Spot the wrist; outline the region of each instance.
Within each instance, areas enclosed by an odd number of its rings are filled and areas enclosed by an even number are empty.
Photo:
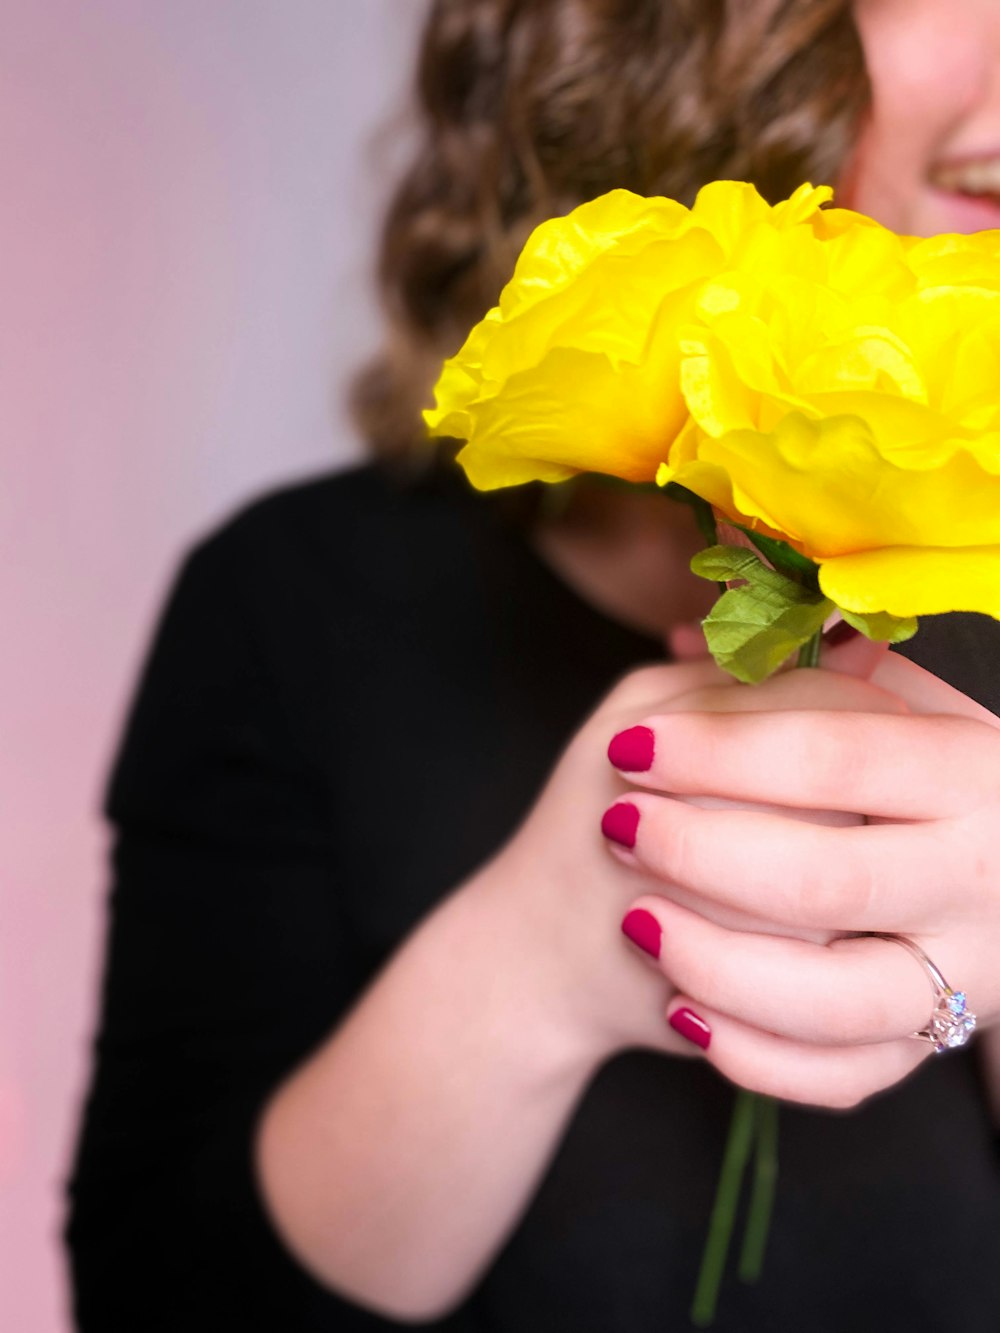
[[[461,890],[474,914],[477,933],[490,960],[484,964],[484,980],[507,1009],[511,1024],[527,1045],[541,1078],[550,1076],[558,1080],[587,1081],[613,1050],[587,1018],[586,994],[572,948],[561,937],[560,924],[550,891],[527,870],[513,850],[504,850],[483,868]]]

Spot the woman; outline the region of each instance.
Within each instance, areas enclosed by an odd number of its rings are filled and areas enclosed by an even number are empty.
[[[389,216],[382,256],[391,349],[360,386],[359,412],[369,438],[396,469],[372,466],[271,497],[244,512],[189,557],[162,622],[110,788],[117,874],[96,1068],[73,1175],[68,1232],[81,1330],[349,1329],[425,1321],[446,1329],[645,1330],[684,1327],[733,1095],[729,1080],[783,1097],[782,1180],[763,1282],[724,1287],[717,1329],[995,1329],[1000,1303],[1000,1188],[981,1064],[999,1008],[1000,856],[991,832],[1000,799],[1000,735],[978,700],[1000,710],[988,652],[999,637],[990,623],[948,617],[922,632],[914,652],[959,689],[857,640],[828,643],[822,672],[791,673],[748,693],[695,654],[691,627],[708,605],[686,562],[699,543],[681,507],[582,480],[508,513],[470,492],[449,464],[419,466],[418,413],[438,364],[492,301],[532,223],[615,185],[688,199],[711,177],[750,178],[775,199],[805,179],[839,179],[849,202],[905,232],[1000,224],[987,184],[1000,167],[1000,21],[989,0],[861,0],[854,13],[836,0],[724,5],[671,0],[438,0],[427,23],[420,82],[426,142]],[[810,944],[809,935],[865,929],[905,933],[969,993],[984,1030],[977,1047],[937,1060],[909,1035],[928,1019],[928,979],[904,949],[875,938]],[[888,823],[884,838],[859,840],[795,817],[801,809],[847,809]],[[665,799],[665,791],[789,807],[766,820]],[[729,912],[761,917],[759,933],[724,929]]]

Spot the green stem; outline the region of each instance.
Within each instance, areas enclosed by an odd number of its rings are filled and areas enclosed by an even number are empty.
[[[718,544],[718,531],[713,509],[709,503],[699,497],[692,494],[691,503],[700,532],[708,547]]]
[[[819,630],[800,648],[796,663],[796,667],[818,667],[820,658],[820,650],[822,642],[822,630]]]
[[[759,1095],[757,1104],[754,1178],[739,1267],[739,1276],[744,1282],[755,1283],[761,1274],[778,1176],[778,1128],[779,1102],[771,1096]]]
[[[741,1185],[753,1138],[757,1095],[744,1089],[737,1089],[731,1121],[705,1247],[690,1315],[692,1322],[699,1327],[708,1327],[714,1318],[720,1286],[732,1233]]]
[[[706,1328],[713,1322],[733,1229],[743,1180],[750,1152],[754,1150],[754,1176],[738,1270],[741,1281],[752,1283],[760,1279],[778,1178],[778,1127],[779,1105],[776,1099],[737,1088],[735,1101],[690,1316],[693,1325]],[[692,493],[677,486],[672,495],[692,505],[702,535],[709,546],[717,545],[717,530],[712,507]],[[823,633],[820,629],[799,650],[796,667],[818,667]]]
[[[687,504],[692,508],[700,533],[708,548],[718,545],[718,529],[714,511],[711,504],[693,492],[672,482],[667,488],[668,495]],[[716,585],[721,597],[727,590],[729,586],[724,582],[720,582]]]

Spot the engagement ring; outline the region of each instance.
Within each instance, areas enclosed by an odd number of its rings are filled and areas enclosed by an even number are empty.
[[[930,1042],[938,1053],[965,1045],[976,1027],[976,1016],[968,1007],[964,991],[954,991],[945,980],[939,969],[913,941],[902,935],[878,932],[853,932],[852,938],[870,937],[888,940],[899,944],[914,956],[924,968],[930,980],[934,994],[935,1005],[926,1027],[909,1035]]]

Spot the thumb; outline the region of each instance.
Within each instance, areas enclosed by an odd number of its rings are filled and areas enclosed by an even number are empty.
[[[887,644],[873,643],[843,620],[838,620],[824,633],[821,654],[821,665],[858,678],[868,678],[878,667],[888,648]],[[667,648],[673,660],[681,662],[698,660],[710,656],[701,622],[681,622],[671,628],[666,635]]]
[[[693,622],[681,622],[671,627],[666,636],[666,646],[673,661],[680,662],[687,662],[699,660],[709,656],[709,651],[701,623],[696,621]]]
[[[888,642],[873,642],[843,619],[837,619],[824,630],[820,654],[820,666],[860,679],[871,679],[881,666],[888,654],[889,646]]]
[[[898,654],[889,652],[887,643],[874,643],[843,621],[838,621],[825,632],[821,657],[821,666],[849,675],[865,679],[903,700],[915,714],[947,714],[967,717],[1000,728],[1000,719],[984,707],[930,672]]]

